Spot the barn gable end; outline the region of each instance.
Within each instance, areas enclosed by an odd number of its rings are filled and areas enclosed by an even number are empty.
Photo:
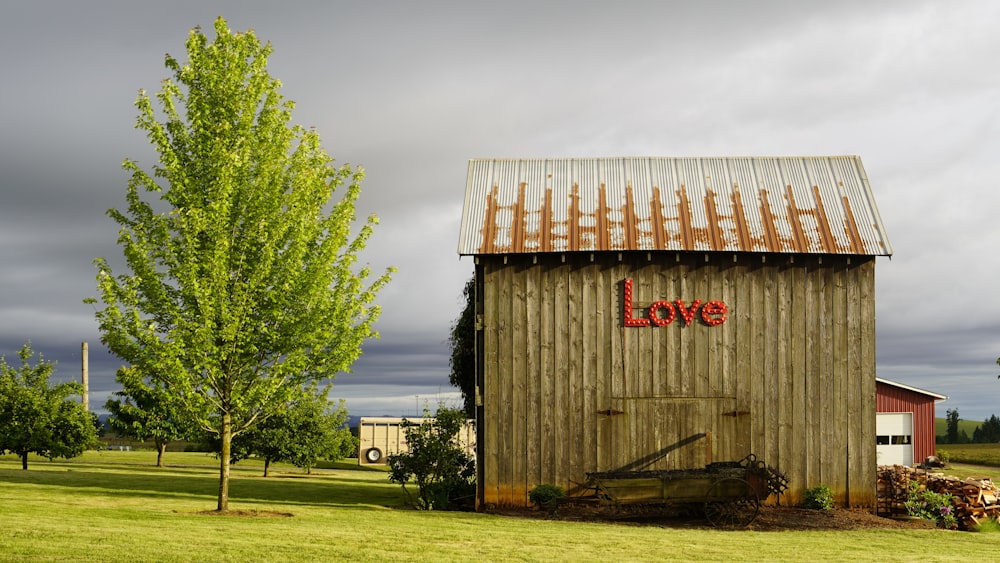
[[[552,482],[576,493],[590,471],[691,468],[713,461],[737,460],[750,453],[787,473],[791,487],[782,502],[798,502],[805,488],[826,482],[844,505],[875,506],[874,257],[892,253],[858,157],[791,158],[474,160],[470,167],[459,252],[476,260],[479,505],[526,506],[528,490]]]

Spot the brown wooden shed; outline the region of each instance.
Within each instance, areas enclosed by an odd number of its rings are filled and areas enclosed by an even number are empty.
[[[476,257],[478,506],[524,506],[533,487],[550,482],[577,493],[588,472],[699,467],[710,461],[737,460],[750,453],[785,472],[791,482],[782,502],[799,502],[806,487],[828,483],[841,504],[872,507],[875,502],[875,354],[874,257],[892,255],[860,158],[852,156],[829,157],[493,159],[470,160],[458,254]]]

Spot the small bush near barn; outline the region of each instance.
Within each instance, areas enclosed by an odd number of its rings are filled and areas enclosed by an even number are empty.
[[[557,500],[565,495],[564,489],[556,485],[548,484],[543,484],[536,487],[529,492],[529,501],[541,508],[552,508]]]
[[[936,522],[938,526],[948,529],[957,529],[957,521],[952,504],[952,495],[948,493],[935,493],[922,487],[918,481],[910,481],[908,500],[904,503],[909,515],[918,517]]]
[[[431,421],[429,413],[425,412],[425,421],[419,424],[404,421],[402,425],[408,445],[408,451],[388,456],[390,472],[389,480],[402,486],[411,502],[416,508],[426,510],[455,508],[465,500],[471,501],[475,493],[475,462],[458,443],[457,437],[465,422],[465,414],[462,410],[440,407]],[[405,485],[412,481],[416,483],[417,491],[415,499]]]
[[[820,484],[806,490],[804,494],[804,505],[806,508],[820,510],[830,510],[834,508],[833,494],[831,488],[825,484]]]

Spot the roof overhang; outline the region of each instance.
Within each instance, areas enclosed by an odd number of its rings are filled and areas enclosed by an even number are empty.
[[[910,386],[897,382],[880,378],[876,378],[876,382],[906,390],[920,394],[932,397],[936,400],[945,400],[949,398],[947,396]]]
[[[891,256],[892,251],[864,169],[858,156],[831,156],[823,157],[630,157],[542,159],[470,159],[458,251],[460,255],[485,255],[615,251],[732,252]]]

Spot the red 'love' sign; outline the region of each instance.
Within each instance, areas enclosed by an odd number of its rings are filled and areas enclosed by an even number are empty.
[[[683,300],[677,299],[672,302],[664,300],[660,300],[653,303],[648,307],[646,317],[633,318],[632,289],[632,280],[627,278],[624,282],[624,323],[625,327],[666,326],[674,322],[678,315],[682,318],[685,326],[689,326],[700,310],[700,317],[707,326],[718,326],[727,320],[728,309],[725,303],[715,300],[709,301],[703,305],[700,299],[694,300],[690,306],[684,304]]]

